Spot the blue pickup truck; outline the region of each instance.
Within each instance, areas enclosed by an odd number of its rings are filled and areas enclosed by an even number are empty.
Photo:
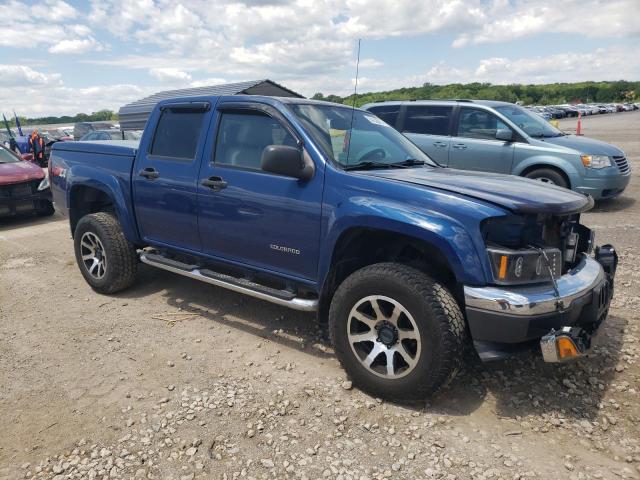
[[[593,206],[593,199],[582,194],[513,176],[441,168],[407,138],[367,111],[303,99],[250,96],[209,96],[164,100],[155,106],[140,142],[62,142],[55,144],[49,165],[54,201],[69,218],[77,263],[86,281],[99,293],[112,294],[133,284],[139,262],[300,311],[314,311],[328,327],[337,357],[356,385],[373,394],[394,399],[424,398],[446,383],[461,366],[465,345],[473,344],[482,359],[500,358],[515,348],[538,343],[545,361],[558,362],[581,356],[608,312],[618,255],[610,245],[595,248],[593,231],[580,223],[580,214]]]

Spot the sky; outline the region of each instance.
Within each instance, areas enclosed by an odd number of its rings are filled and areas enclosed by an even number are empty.
[[[358,38],[361,40],[359,92],[376,91],[420,85],[478,81],[498,84],[566,82],[593,80],[640,80],[640,0],[217,0],[34,0],[0,0],[0,112],[37,116],[88,113],[106,108],[116,110],[126,103],[162,90],[268,78],[309,97],[315,93],[346,95],[354,90]]]

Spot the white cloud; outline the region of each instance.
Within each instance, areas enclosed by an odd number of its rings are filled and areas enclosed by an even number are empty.
[[[62,40],[51,46],[48,50],[51,53],[74,54],[80,54],[95,50],[101,51],[102,47],[92,36],[87,38],[79,39],[68,39]]]
[[[59,22],[76,18],[78,14],[77,10],[72,6],[66,2],[61,0],[44,0],[43,2],[34,4],[29,10],[33,16],[51,22]]]
[[[635,0],[475,0],[324,0],[192,0],[185,2],[170,0],[94,0],[72,4],[59,0],[36,0],[32,10],[26,0],[5,0],[0,6],[0,46],[63,54],[84,55],[82,60],[110,67],[114,77],[126,78],[132,69],[156,84],[149,91],[268,77],[308,96],[316,92],[347,94],[352,92],[356,39],[363,38],[360,91],[386,89],[429,82],[440,83],[480,80],[498,83],[621,78],[639,78],[640,74],[635,52],[609,48],[589,53],[571,53],[520,59],[502,53],[471,62],[472,55],[465,55],[465,64],[445,61],[426,66],[419,52],[415,52],[414,74],[401,77],[381,62],[376,51],[369,51],[380,39],[435,34],[447,35],[460,48],[555,32],[628,39],[640,36],[640,24],[633,20],[640,15],[640,2]],[[118,38],[114,45],[127,45],[114,54],[86,55],[91,52],[109,51],[109,36]],[[36,12],[31,16],[16,17],[17,11]],[[110,99],[106,104],[122,105],[124,99]],[[56,11],[47,17],[43,16],[45,10]],[[76,99],[64,97],[74,106]]]
[[[187,73],[176,68],[170,67],[165,67],[163,68],[153,68],[149,71],[150,75],[157,79],[159,81],[165,83],[187,82],[191,82],[191,75]]]
[[[453,47],[463,47],[469,44],[496,43],[544,33],[568,33],[584,35],[590,37],[627,37],[640,35],[640,23],[630,20],[640,17],[640,2],[636,0],[608,0],[604,2],[597,0],[538,0],[534,2],[521,0],[513,2],[507,2],[503,0],[496,0],[487,3],[485,8],[479,12],[477,28],[461,32],[453,43]]]
[[[573,82],[578,81],[599,81],[640,78],[640,65],[637,61],[637,52],[622,48],[615,47],[583,53],[569,52],[545,56],[527,57],[512,59],[501,57],[493,57],[482,59],[466,68],[454,67],[443,61],[428,69],[425,74],[413,77],[412,81],[395,78],[385,80],[390,84],[398,84],[398,86],[419,85],[426,82],[435,84],[464,83],[475,81],[497,84]]]
[[[209,78],[208,78],[197,80],[191,82],[190,87],[200,87],[217,85],[229,82],[223,78],[217,77],[211,77]]]
[[[0,47],[12,47],[24,49],[45,47],[50,53],[61,53],[76,54],[102,50],[104,46],[91,35],[92,31],[89,27],[83,24],[73,22],[80,14],[72,5],[60,0],[47,0],[30,5],[16,0],[11,0],[4,4],[0,4]]]
[[[377,60],[373,58],[363,58],[365,59],[360,59],[359,66],[359,68],[363,69],[366,68],[378,68],[384,66],[383,62]],[[353,64],[354,68],[356,66],[356,62],[354,62]]]
[[[27,66],[21,65],[0,64],[0,86],[9,88],[10,87],[39,86],[61,85],[60,74],[45,74],[37,71]]]
[[[607,49],[598,49],[592,52],[580,53],[571,52],[511,60],[504,58],[492,58],[481,60],[473,75],[480,80],[496,83],[536,83],[571,82],[589,80],[606,80],[631,79],[640,77],[640,66],[637,60],[638,52],[620,48],[611,48]]]

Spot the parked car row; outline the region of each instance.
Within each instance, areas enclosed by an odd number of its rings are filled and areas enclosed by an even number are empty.
[[[576,104],[570,105],[566,104],[546,106],[526,106],[527,109],[537,114],[546,120],[557,119],[572,117],[577,117],[579,113],[583,116],[598,114],[612,113],[637,110],[640,108],[640,103],[626,103],[624,104],[614,103],[612,104]]]
[[[392,101],[368,104],[362,107],[373,113],[409,138],[425,153],[441,165],[457,169],[472,170],[516,175],[567,188],[590,195],[596,199],[612,198],[621,194],[630,181],[630,166],[624,152],[613,145],[585,137],[565,134],[526,108],[507,102],[475,100],[442,101],[426,100],[422,101]],[[348,146],[352,154],[365,147],[352,137]],[[377,148],[377,155],[384,155],[383,149]]]

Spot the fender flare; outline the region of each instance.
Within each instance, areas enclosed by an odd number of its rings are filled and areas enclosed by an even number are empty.
[[[466,284],[485,284],[487,280],[485,274],[489,265],[478,252],[475,241],[462,224],[452,218],[434,215],[430,217],[404,204],[383,201],[378,205],[367,204],[368,211],[352,215],[337,215],[338,220],[330,225],[326,237],[325,254],[321,256],[318,270],[321,289],[324,289],[325,282],[333,264],[336,246],[344,234],[355,228],[368,228],[408,236],[429,244],[440,251],[445,258],[458,282]],[[379,212],[382,208],[386,212]]]
[[[140,240],[135,221],[135,215],[132,209],[132,201],[129,184],[123,186],[123,180],[94,168],[83,165],[75,165],[67,175],[67,204],[69,207],[69,213],[72,217],[73,194],[81,187],[91,188],[103,192],[112,202],[116,216],[122,228],[125,237],[131,242],[135,244],[140,243]]]

